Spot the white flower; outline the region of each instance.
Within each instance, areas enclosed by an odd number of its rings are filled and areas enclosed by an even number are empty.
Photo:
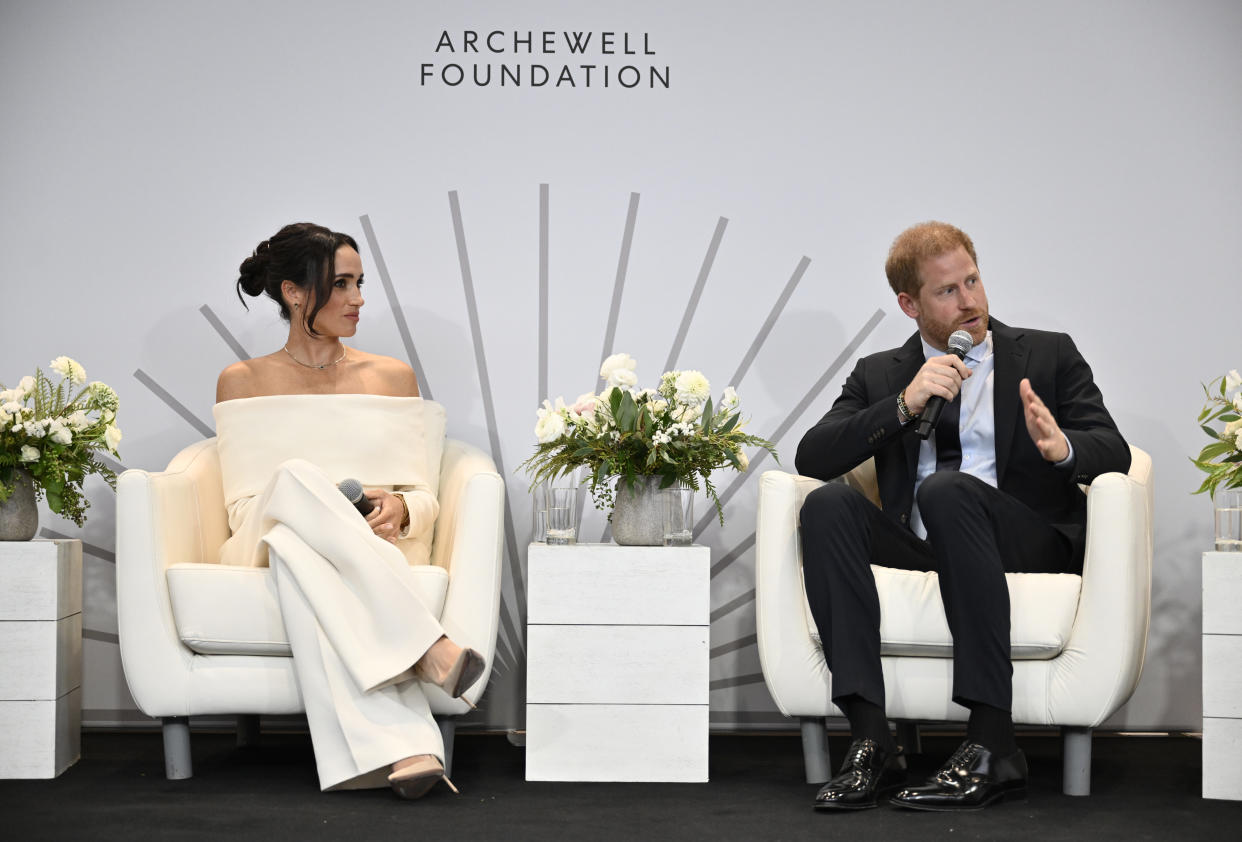
[[[93,423],[85,411],[81,410],[77,410],[67,417],[66,422],[71,429],[78,431],[91,427]]]
[[[671,442],[671,436],[666,432],[662,431],[658,431],[653,434],[652,439],[653,443],[657,445],[663,445]]]
[[[553,441],[562,436],[566,431],[566,424],[565,419],[561,413],[550,409],[541,409],[537,411],[538,418],[535,428],[535,435],[540,443],[545,443]]]
[[[66,445],[72,443],[72,434],[69,428],[60,420],[56,419],[50,424],[48,435],[55,443]]]
[[[122,434],[117,425],[109,424],[105,430],[105,443],[109,450],[116,452],[116,448],[122,438]]]
[[[22,462],[29,463],[38,461],[41,455],[39,450],[33,446],[25,445],[21,448],[19,459]]]
[[[733,411],[739,406],[740,402],[738,394],[733,386],[727,386],[723,392],[720,403],[720,408],[729,411]]]
[[[20,392],[19,397],[23,397],[33,392],[36,384],[34,376],[27,375],[22,378],[15,390],[16,391]]]
[[[1242,413],[1242,392],[1240,392],[1233,398],[1233,405],[1235,410]]]
[[[0,405],[0,410],[12,416],[19,416],[24,406],[15,400],[11,400]]]
[[[703,409],[702,405],[693,404],[689,405],[680,405],[672,411],[671,416],[674,420],[688,425],[697,420],[702,416]]]
[[[750,463],[747,455],[742,448],[739,447],[735,452],[735,456],[739,463],[739,470],[743,472],[747,471]]]
[[[705,402],[710,395],[710,385],[708,380],[700,371],[689,370],[678,373],[675,383],[676,398],[679,402],[689,404],[700,404]]]
[[[609,386],[627,388],[636,384],[637,380],[635,373],[636,361],[626,353],[619,353],[609,356],[600,367],[600,377],[604,379]]]
[[[649,407],[654,416],[658,417],[663,413],[664,413],[668,406],[668,401],[657,399],[649,402]]]
[[[43,424],[38,421],[27,421],[22,425],[27,435],[33,438],[41,438],[46,434],[46,430]]]
[[[1235,389],[1242,385],[1242,375],[1239,374],[1238,370],[1234,369],[1229,371],[1225,378],[1226,391]]]
[[[50,363],[50,367],[73,384],[81,384],[86,382],[86,374],[83,367],[76,361],[66,356],[61,356],[56,358]]]
[[[1221,436],[1224,439],[1231,438],[1240,430],[1242,430],[1242,418],[1234,421],[1227,423]]]
[[[615,369],[609,381],[610,384],[617,387],[628,389],[636,385],[637,381],[636,375],[633,371],[626,369]]]
[[[672,425],[669,429],[670,434],[682,437],[693,437],[696,433],[696,429],[692,422],[685,421]]]

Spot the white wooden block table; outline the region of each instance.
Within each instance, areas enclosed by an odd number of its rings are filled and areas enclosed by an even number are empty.
[[[710,550],[706,547],[625,547],[608,544],[548,545],[530,544],[528,558],[527,696],[526,779],[532,781],[708,781],[709,640],[710,614]]]
[[[1204,798],[1242,800],[1242,552],[1207,552],[1203,554],[1202,652],[1203,698],[1203,775],[1202,794]]]
[[[37,540],[26,542],[0,542],[0,778],[54,778],[79,759],[82,667],[82,558],[80,540]]]

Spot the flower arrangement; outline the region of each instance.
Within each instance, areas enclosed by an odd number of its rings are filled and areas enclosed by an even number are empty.
[[[1192,462],[1208,475],[1195,493],[1210,492],[1213,496],[1222,483],[1225,489],[1242,487],[1242,377],[1236,369],[1204,385],[1206,403],[1198,418],[1201,428],[1212,440]],[[1208,424],[1218,421],[1226,424],[1219,432]]]
[[[745,472],[750,464],[744,448],[757,445],[776,455],[772,443],[746,432],[736,389],[728,386],[714,407],[708,379],[699,371],[665,371],[656,389],[637,389],[636,360],[624,353],[609,356],[601,366],[600,375],[605,381],[603,392],[582,394],[571,406],[558,397],[555,404],[546,399],[538,410],[535,431],[538,442],[535,454],[522,464],[533,476],[532,486],[585,466],[589,473],[587,480],[597,508],[611,508],[614,501],[613,477],[632,490],[641,477],[659,477],[661,489],[681,481],[697,491],[703,489],[712,500],[723,525],[723,509],[709,476],[714,469],[729,467]]]
[[[114,390],[99,380],[86,385],[86,373],[81,365],[69,357],[61,356],[51,362],[50,367],[61,379],[56,385],[39,369],[31,376],[23,377],[15,388],[7,389],[0,383],[0,457],[0,503],[4,503],[15,490],[17,469],[25,469],[32,476],[38,494],[46,497],[49,509],[82,526],[89,503],[82,493],[82,484],[88,474],[99,474],[115,489],[116,473],[97,459],[96,451],[105,450],[115,455],[122,434],[114,422],[119,400]]]

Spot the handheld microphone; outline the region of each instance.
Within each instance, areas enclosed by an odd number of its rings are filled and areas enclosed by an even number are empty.
[[[357,479],[347,478],[338,483],[337,488],[364,517],[374,509],[374,504],[364,495],[362,485]]]
[[[931,434],[938,422],[946,400],[938,395],[933,395],[928,400],[917,426],[917,434],[920,439],[926,440]],[[948,339],[948,352],[962,360],[972,348],[974,344],[970,333],[964,330],[957,330]]]

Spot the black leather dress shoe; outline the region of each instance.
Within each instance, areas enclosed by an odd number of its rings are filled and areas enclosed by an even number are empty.
[[[921,810],[947,811],[952,810],[978,810],[1005,798],[1025,796],[1028,768],[1024,754],[1020,749],[1005,757],[998,757],[980,744],[967,741],[961,744],[955,753],[925,785],[902,789],[892,797],[891,803],[897,806]]]
[[[890,752],[881,747],[875,740],[864,738],[853,741],[838,773],[817,794],[814,803],[815,809],[834,810],[853,810],[874,808],[878,805],[877,797],[880,792],[894,788],[904,782],[906,774],[905,761],[899,750]]]

